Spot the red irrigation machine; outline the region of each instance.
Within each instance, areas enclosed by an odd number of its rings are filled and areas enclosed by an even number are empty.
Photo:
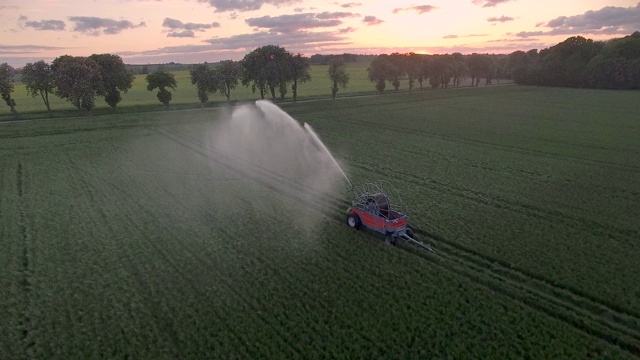
[[[434,251],[431,246],[423,243],[415,239],[413,232],[408,226],[408,218],[403,207],[401,198],[396,188],[390,183],[386,181],[380,181],[376,183],[369,183],[365,184],[359,189],[355,188],[355,200],[347,211],[347,224],[354,229],[359,229],[363,226],[378,233],[384,234],[386,244],[395,245],[397,238],[407,242],[423,248],[433,253]]]

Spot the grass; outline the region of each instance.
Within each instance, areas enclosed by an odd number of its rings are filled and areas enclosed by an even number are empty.
[[[0,125],[0,294],[1,332],[0,357],[65,358],[129,357],[140,358],[293,358],[297,357],[420,358],[632,358],[640,356],[640,272],[637,253],[640,148],[637,92],[511,87],[493,87],[283,104],[282,108],[301,122],[309,122],[343,165],[354,185],[383,178],[392,181],[402,194],[418,236],[435,247],[435,255],[407,246],[388,247],[373,233],[349,229],[342,218],[353,194],[345,185],[335,197],[308,205],[301,189],[264,185],[262,171],[240,172],[211,145],[212,126],[226,111],[222,109],[126,113],[82,119],[43,120]],[[295,218],[309,212],[320,215],[320,227],[311,229]]]

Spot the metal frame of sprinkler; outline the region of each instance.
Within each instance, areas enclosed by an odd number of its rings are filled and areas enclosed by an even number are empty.
[[[347,211],[347,224],[351,227],[357,229],[362,225],[371,230],[385,235],[385,242],[395,246],[395,239],[397,238],[431,252],[435,252],[431,246],[415,239],[413,231],[408,226],[408,217],[406,208],[403,203],[398,190],[389,182],[385,180],[380,180],[373,183],[365,183],[359,188],[352,187],[355,194],[355,200]]]
[[[378,209],[382,208],[386,208],[386,211],[378,211],[379,216],[389,219],[389,215],[395,212],[402,213],[408,218],[407,210],[404,206],[397,188],[389,182],[385,180],[380,180],[376,182],[365,183],[358,188],[352,186],[355,196],[354,206],[365,209],[369,212],[374,212]]]

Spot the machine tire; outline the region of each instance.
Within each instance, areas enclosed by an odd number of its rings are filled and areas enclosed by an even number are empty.
[[[359,230],[361,226],[361,221],[358,215],[357,214],[349,213],[347,216],[346,223],[347,221],[348,226],[357,230]]]
[[[406,235],[407,235],[412,238],[414,238],[414,234],[412,230],[413,229],[411,229],[407,227],[406,232],[405,230]]]
[[[392,246],[395,246],[396,242],[394,237],[390,235],[386,235],[385,238],[385,243]]]

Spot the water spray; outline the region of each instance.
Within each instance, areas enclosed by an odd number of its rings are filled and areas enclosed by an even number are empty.
[[[327,153],[333,162],[337,167],[349,184],[352,189],[354,187],[338,163],[332,155],[330,151],[328,149],[320,139],[313,129],[308,123],[304,123],[304,127],[306,131],[310,134],[316,143],[321,149]]]

